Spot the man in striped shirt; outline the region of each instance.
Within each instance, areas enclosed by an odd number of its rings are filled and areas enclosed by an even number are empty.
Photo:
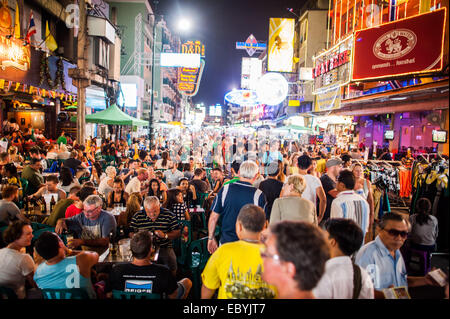
[[[256,163],[252,161],[245,161],[240,165],[239,172],[239,180],[231,184],[224,185],[220,190],[214,200],[208,226],[208,251],[212,254],[217,249],[218,245],[214,235],[215,229],[220,216],[221,218],[221,233],[220,244],[237,241],[239,240],[235,228],[237,217],[242,207],[247,204],[253,204],[264,209],[266,205],[266,199],[262,191],[252,186],[257,177],[258,167]],[[266,210],[266,220],[267,218],[267,212]]]
[[[368,230],[369,222],[369,215],[370,211],[368,202],[361,196],[355,193],[353,190],[355,186],[355,177],[352,171],[345,169],[342,170],[337,178],[336,188],[339,193],[332,203],[330,214],[330,218],[344,218],[351,219],[357,223],[361,228],[365,236]]]
[[[155,245],[160,247],[159,252],[158,263],[166,265],[175,276],[177,268],[176,256],[172,246],[172,240],[180,237],[181,232],[175,215],[165,208],[161,208],[159,199],[155,196],[150,196],[145,198],[144,203],[144,210],[135,214],[133,217],[130,225],[134,232],[137,232],[141,230],[147,230],[153,233]]]

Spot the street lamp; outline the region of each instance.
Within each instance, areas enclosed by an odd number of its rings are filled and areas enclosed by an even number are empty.
[[[181,31],[186,32],[184,31],[189,31],[191,27],[191,23],[188,19],[184,18],[182,18],[178,23],[178,29]]]

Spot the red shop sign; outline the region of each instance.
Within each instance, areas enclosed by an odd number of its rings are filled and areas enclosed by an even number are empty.
[[[313,78],[315,78],[332,70],[350,61],[350,57],[351,51],[347,50],[341,53],[337,53],[328,60],[316,66],[313,70]]]
[[[353,68],[352,80],[354,81],[389,77],[402,75],[422,73],[443,70],[443,61],[442,57],[445,31],[446,7],[438,10],[406,19],[396,21],[372,28],[355,32]]]

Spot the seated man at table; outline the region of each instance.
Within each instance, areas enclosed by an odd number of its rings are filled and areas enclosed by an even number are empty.
[[[69,248],[73,248],[81,246],[85,246],[86,250],[92,250],[102,254],[109,246],[111,232],[115,237],[116,227],[116,221],[113,215],[103,210],[102,209],[103,200],[97,195],[89,195],[83,203],[84,208],[83,213],[67,219],[59,219],[56,226],[55,231],[60,235],[65,229],[74,233],[75,240],[74,238],[69,245]]]
[[[79,155],[77,151],[73,150],[70,154],[70,157],[66,160],[64,161],[63,166],[66,167],[70,168],[73,172],[75,172],[74,176],[78,179],[85,173],[88,172],[87,169],[86,165],[84,164],[78,159]]]
[[[14,202],[18,197],[19,192],[17,185],[6,185],[2,190],[2,198],[0,201],[0,227],[7,226],[11,223],[16,220],[28,221],[28,219],[22,214],[20,210]]]
[[[30,160],[30,164],[24,167],[23,171],[22,172],[21,177],[27,180],[28,182],[27,194],[23,194],[26,195],[33,194],[37,192],[42,186],[45,186],[44,181],[44,179],[40,171],[42,167],[42,165],[40,159],[34,159],[34,158]]]
[[[64,244],[60,237],[52,232],[45,232],[40,235],[35,244],[36,253],[46,261],[40,263],[34,274],[34,280],[40,289],[67,289],[78,288],[85,289],[90,299],[96,299],[96,295],[91,280],[91,269],[98,261],[99,256],[96,252],[86,251],[71,252]],[[73,252],[75,255],[68,257]]]
[[[68,207],[73,204],[77,201],[79,200],[77,193],[81,190],[81,186],[73,186],[70,190],[67,198],[59,200],[54,207],[53,211],[51,212],[49,217],[44,220],[43,223],[50,226],[55,227],[58,220],[65,217],[65,214]]]
[[[59,180],[57,176],[55,175],[50,175],[46,177],[46,181],[45,186],[40,188],[37,192],[30,196],[33,198],[40,198],[46,195],[50,195],[55,196],[55,202],[57,202],[62,199],[66,199],[66,192],[58,187]]]
[[[161,208],[159,199],[155,196],[147,196],[144,201],[144,210],[136,213],[133,217],[130,225],[134,233],[135,233],[141,230],[150,230],[155,236],[155,244],[160,247],[158,263],[168,266],[173,275],[175,276],[177,268],[177,262],[175,253],[172,246],[172,240],[180,237],[181,232],[175,215],[167,209]]]
[[[192,284],[191,280],[187,278],[182,279],[178,283],[167,267],[152,263],[152,237],[149,231],[140,231],[134,235],[130,242],[130,247],[133,257],[133,261],[129,263],[120,263],[113,266],[106,288],[107,296],[111,297],[113,290],[138,293],[148,293],[165,295],[170,299],[185,299],[190,291]]]

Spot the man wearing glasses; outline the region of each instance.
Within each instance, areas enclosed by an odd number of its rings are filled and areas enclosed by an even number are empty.
[[[278,293],[278,298],[283,299],[314,299],[315,297],[312,291],[316,286],[321,278],[325,270],[325,265],[330,256],[329,248],[325,238],[325,234],[318,227],[306,222],[288,221],[282,221],[271,226],[268,237],[265,241],[265,245],[261,252],[261,256],[263,260],[263,270],[262,279],[269,284],[276,286]]]
[[[61,234],[63,230],[68,230],[73,233],[75,238],[68,243],[68,247],[72,249],[81,246],[85,246],[89,250],[95,251],[101,254],[107,249],[111,239],[109,237],[111,233],[115,234],[117,225],[114,216],[103,210],[102,209],[103,200],[97,195],[89,195],[83,203],[83,213],[67,219],[59,219],[55,228],[55,231],[59,234]]]
[[[356,256],[355,263],[365,269],[370,275],[374,285],[375,291],[375,298],[384,298],[384,295],[378,290],[397,287],[414,287],[434,284],[428,276],[420,277],[407,276],[405,263],[399,249],[403,246],[408,234],[408,225],[401,215],[393,213],[385,213],[382,217],[378,225],[380,229],[379,233],[375,240],[363,246]]]

